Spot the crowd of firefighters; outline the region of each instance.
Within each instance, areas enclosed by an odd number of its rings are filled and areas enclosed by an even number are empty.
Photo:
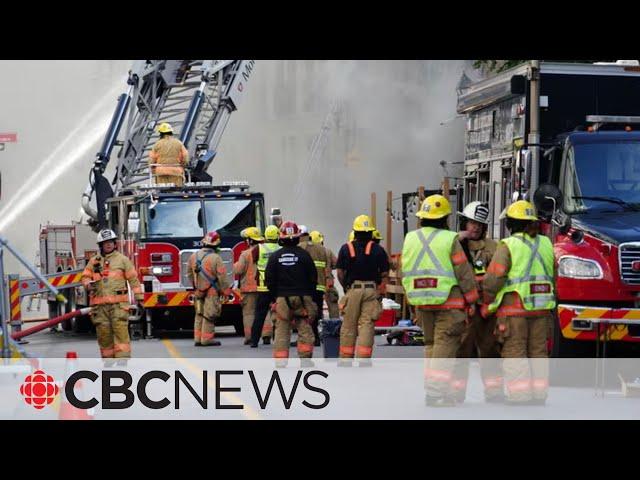
[[[546,236],[539,234],[539,224],[533,205],[523,199],[513,203],[501,214],[511,235],[498,242],[486,237],[490,213],[487,204],[472,202],[460,212],[460,232],[448,230],[451,207],[444,195],[427,196],[417,214],[421,226],[405,236],[400,265],[392,265],[388,254],[380,244],[381,236],[367,215],[356,216],[348,242],[341,246],[337,257],[325,246],[322,233],[281,219],[263,231],[251,226],[241,233],[248,246],[232,268],[240,283],[233,286],[218,250],[222,240],[217,232],[209,232],[202,240],[202,249],[190,256],[187,271],[194,287],[194,340],[196,346],[220,346],[215,337],[215,320],[221,315],[222,305],[235,289],[242,299],[244,344],[253,348],[273,342],[273,355],[278,365],[286,364],[291,346],[295,346],[303,364],[310,364],[314,348],[321,344],[318,327],[326,301],[331,319],[342,318],[338,366],[350,366],[356,357],[360,366],[369,366],[373,350],[376,321],[380,315],[390,268],[398,269],[414,321],[424,331],[426,404],[432,406],[451,406],[465,400],[469,357],[478,354],[486,401],[516,404],[545,404],[548,386],[547,341],[555,305],[555,268],[552,244]],[[144,298],[133,263],[116,249],[116,233],[105,229],[98,234],[99,254],[90,259],[83,273],[83,283],[88,290],[102,358],[129,358],[131,350],[128,328],[129,304],[127,282],[138,302]],[[160,138],[150,153],[156,182],[183,185],[188,153],[168,123],[159,125]],[[334,285],[334,269],[345,294],[341,299]],[[292,326],[298,330],[297,342],[291,343]]]
[[[486,401],[516,404],[545,404],[548,387],[547,340],[555,302],[555,267],[551,241],[541,233],[533,205],[523,200],[512,203],[501,215],[511,235],[498,242],[487,238],[489,210],[486,204],[473,201],[460,212],[460,232],[448,230],[451,208],[448,199],[438,194],[425,198],[417,215],[421,226],[405,236],[399,265],[392,265],[387,253],[380,244],[381,236],[366,214],[356,217],[348,242],[341,246],[337,258],[325,244],[321,233],[289,221],[268,226],[263,233],[255,226],[242,231],[247,247],[232,268],[239,284],[233,285],[218,250],[222,239],[217,232],[209,232],[202,240],[202,249],[190,256],[187,269],[194,286],[194,340],[196,346],[218,346],[214,325],[233,289],[242,297],[244,344],[257,349],[260,339],[267,345],[273,340],[273,355],[278,366],[286,365],[291,346],[295,346],[302,363],[310,366],[314,348],[320,345],[318,327],[326,301],[330,318],[342,317],[338,366],[351,366],[356,358],[359,366],[369,366],[374,344],[375,323],[382,311],[381,299],[385,293],[390,268],[398,268],[414,321],[424,331],[426,404],[432,406],[452,406],[465,400],[469,358],[478,354]],[[105,229],[98,234],[100,253],[89,260],[83,274],[83,283],[90,293],[93,319],[102,358],[129,358],[131,350],[128,328],[129,303],[127,282],[138,302],[144,297],[132,261],[116,250],[116,233]],[[341,299],[334,285],[334,269],[345,294]],[[291,343],[292,327],[298,330],[297,342]]]

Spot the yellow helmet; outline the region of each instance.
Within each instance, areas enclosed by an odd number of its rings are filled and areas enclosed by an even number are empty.
[[[260,231],[257,227],[248,227],[241,232],[241,236],[251,239],[255,241],[264,241],[264,237],[262,235]]]
[[[382,240],[383,238],[379,230],[375,229],[373,232],[373,239],[378,240]]]
[[[534,221],[538,220],[535,210],[534,206],[529,202],[524,200],[520,200],[513,203],[503,210],[499,219],[510,218],[521,220],[527,220]]]
[[[317,244],[321,244],[324,240],[323,235],[318,231],[312,231],[311,233],[310,231],[310,236],[312,243]]]
[[[264,236],[266,240],[273,241],[277,241],[279,238],[279,231],[278,227],[274,225],[270,225],[265,229]]]
[[[349,233],[348,240],[349,242],[353,242],[355,238],[355,233],[356,232],[352,231]]]
[[[353,223],[353,230],[360,232],[371,232],[375,230],[373,223],[368,215],[360,215],[356,217]]]
[[[158,132],[162,134],[171,133],[173,133],[173,129],[171,125],[170,124],[165,122],[165,123],[160,124],[160,125],[158,128]]]
[[[423,201],[420,209],[416,214],[416,216],[422,219],[439,219],[451,214],[452,210],[449,202],[444,196],[436,194],[428,197]]]

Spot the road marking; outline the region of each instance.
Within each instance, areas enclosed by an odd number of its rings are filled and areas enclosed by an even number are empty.
[[[167,339],[161,339],[162,342],[171,356],[197,376],[201,376],[202,370],[184,358],[173,343]],[[243,405],[242,414],[250,420],[261,420],[262,418],[255,410],[243,402],[239,397],[232,393],[226,392],[221,392],[222,396],[229,401],[237,405]],[[215,385],[215,379],[210,375],[208,375],[208,381],[209,389],[213,390],[213,385]]]

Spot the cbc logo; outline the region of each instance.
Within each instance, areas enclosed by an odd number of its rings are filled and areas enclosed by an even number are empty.
[[[39,410],[52,403],[59,392],[59,388],[52,376],[48,375],[43,370],[37,370],[32,374],[27,376],[24,382],[20,387],[20,393],[24,398],[26,403]]]

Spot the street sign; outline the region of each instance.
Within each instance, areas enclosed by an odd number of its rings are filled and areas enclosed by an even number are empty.
[[[17,133],[0,133],[0,143],[16,143],[17,141]]]

